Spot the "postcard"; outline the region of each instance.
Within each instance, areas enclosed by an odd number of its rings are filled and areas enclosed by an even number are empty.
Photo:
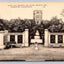
[[[54,2],[0,2],[0,61],[64,61],[64,3],[56,2],[52,3]]]

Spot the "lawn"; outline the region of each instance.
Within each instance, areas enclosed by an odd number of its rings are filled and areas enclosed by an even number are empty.
[[[35,50],[35,48],[33,44],[32,46],[23,48],[13,48],[0,50],[0,60],[3,61],[1,60],[7,61],[5,60],[10,61],[14,61],[12,60],[17,61],[64,61],[64,48],[48,48],[44,47],[41,45],[38,46],[38,50]]]

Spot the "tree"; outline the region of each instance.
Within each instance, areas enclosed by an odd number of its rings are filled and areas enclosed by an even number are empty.
[[[54,17],[50,20],[49,25],[50,25],[48,29],[50,30],[48,31],[55,32],[60,32],[62,28],[62,25],[63,23],[59,21],[61,20],[56,18],[58,17]]]
[[[24,20],[22,20],[18,18],[19,19],[14,19],[10,20],[9,25],[9,31],[14,32],[20,32],[24,31],[25,25]]]
[[[55,28],[55,25],[51,25],[53,26],[49,26],[48,30],[51,32],[54,32]]]
[[[54,17],[50,20],[50,25],[54,25],[52,24],[57,25],[61,22],[60,21],[56,16]]]
[[[5,23],[3,22],[6,22],[2,19],[0,19],[0,30],[6,30],[6,26],[7,27]]]
[[[48,28],[49,31],[52,32],[60,32],[62,28],[62,24],[57,24],[59,25],[53,25]]]
[[[44,29],[48,29],[48,28],[50,25],[50,21],[46,20],[43,20],[44,28]]]

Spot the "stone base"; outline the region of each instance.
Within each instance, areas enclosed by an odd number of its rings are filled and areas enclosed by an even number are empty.
[[[48,47],[48,43],[44,43],[44,46],[47,47]]]
[[[31,43],[35,43],[35,42],[39,43],[43,43],[42,40],[43,39],[31,39]]]
[[[0,49],[4,49],[5,47],[5,45],[0,45]]]
[[[27,47],[29,46],[29,43],[24,43],[24,46]]]
[[[40,36],[34,36],[34,39],[40,39]]]
[[[22,47],[25,46],[23,42]]]
[[[64,47],[64,44],[60,44],[54,43],[56,44],[49,44],[49,47]]]
[[[16,44],[17,47],[26,47],[24,46],[28,47],[29,45],[25,43],[26,44],[22,43],[24,44]]]

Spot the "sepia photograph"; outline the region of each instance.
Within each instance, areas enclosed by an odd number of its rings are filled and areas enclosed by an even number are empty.
[[[0,2],[0,61],[15,61],[28,62],[32,61],[30,62],[35,62],[35,61],[39,62],[42,61],[40,62],[47,61],[64,61],[64,3],[62,2]]]

